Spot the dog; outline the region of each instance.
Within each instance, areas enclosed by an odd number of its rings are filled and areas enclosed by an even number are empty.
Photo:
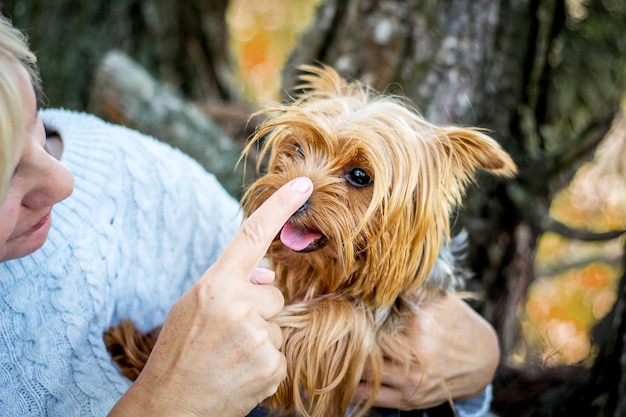
[[[497,142],[477,128],[439,127],[425,121],[406,98],[375,91],[363,83],[345,79],[329,66],[302,66],[301,84],[296,89],[303,92],[286,104],[273,106],[261,112],[266,118],[253,135],[243,153],[242,158],[258,150],[258,170],[266,162],[266,171],[247,190],[242,199],[244,214],[249,215],[282,185],[297,177],[306,176],[312,180],[315,189],[306,203],[288,220],[267,252],[267,258],[276,274],[275,283],[285,295],[285,308],[275,319],[285,334],[282,349],[288,362],[287,378],[263,405],[273,414],[318,417],[364,416],[372,406],[374,395],[363,404],[349,404],[366,371],[374,394],[381,385],[383,358],[409,365],[419,361],[419,353],[414,350],[404,331],[409,318],[419,313],[421,303],[461,288],[466,275],[457,263],[457,252],[463,245],[464,235],[452,239],[450,222],[477,170],[483,170],[498,176],[513,177],[517,171],[515,163]],[[132,325],[120,334],[109,335],[108,345],[119,363],[128,360],[128,346],[134,346]],[[138,374],[137,365],[126,362],[126,367]]]

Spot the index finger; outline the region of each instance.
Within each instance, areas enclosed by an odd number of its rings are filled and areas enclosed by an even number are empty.
[[[228,245],[218,261],[219,267],[225,267],[232,273],[238,271],[248,282],[250,274],[264,256],[269,246],[283,226],[295,211],[303,205],[311,194],[313,187],[311,180],[305,177],[299,177],[282,186],[271,196],[253,213],[243,222],[240,229]]]

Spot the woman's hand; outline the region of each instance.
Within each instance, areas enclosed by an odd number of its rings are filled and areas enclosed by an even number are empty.
[[[499,348],[496,333],[489,323],[459,298],[453,295],[448,295],[428,303],[418,317],[413,317],[409,323],[408,333],[419,355],[419,363],[414,364],[407,376],[401,364],[388,361],[384,362],[382,386],[376,396],[375,406],[402,410],[425,409],[439,405],[451,399],[458,400],[468,399],[481,393],[492,380],[499,361]],[[365,384],[361,384],[355,396],[355,402],[361,402],[371,394]]]
[[[244,416],[261,401],[273,394],[286,375],[286,361],[279,349],[282,342],[282,333],[278,325],[268,321],[283,309],[284,301],[281,291],[270,285],[274,277],[272,271],[257,267],[271,242],[291,215],[305,202],[313,189],[310,180],[303,178],[291,182],[281,188],[244,222],[240,230],[215,264],[207,270],[200,280],[176,302],[165,321],[154,349],[144,369],[134,384],[116,406],[110,415]]]

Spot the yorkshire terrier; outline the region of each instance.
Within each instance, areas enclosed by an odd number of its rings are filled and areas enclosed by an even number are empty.
[[[419,363],[419,356],[406,336],[405,327],[409,317],[420,313],[420,304],[445,292],[454,292],[465,280],[455,261],[456,246],[451,236],[450,220],[478,169],[509,178],[518,170],[509,155],[491,138],[478,129],[434,126],[424,120],[405,98],[377,92],[359,82],[349,82],[328,66],[304,66],[299,89],[303,93],[286,105],[277,105],[261,112],[268,117],[258,128],[243,153],[243,158],[259,147],[259,161],[267,161],[267,172],[252,184],[242,199],[243,212],[248,216],[282,185],[296,177],[308,176],[314,184],[314,192],[305,204],[290,218],[267,252],[267,257],[276,274],[275,283],[285,295],[285,308],[274,320],[282,327],[284,336],[283,349],[288,365],[287,378],[264,404],[271,414],[315,417],[342,417],[347,414],[362,416],[372,407],[374,396],[381,383],[383,358],[405,364]],[[132,326],[127,323],[109,331],[105,336],[108,347],[128,377],[136,378],[148,355],[138,358],[136,350],[151,349],[155,335],[148,335],[148,343],[138,347],[133,340],[141,340]],[[369,377],[373,395],[363,404],[350,404],[365,372]]]

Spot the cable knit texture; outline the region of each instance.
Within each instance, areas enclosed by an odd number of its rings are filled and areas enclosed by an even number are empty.
[[[75,189],[71,197],[52,208],[53,224],[47,243],[32,255],[0,264],[0,416],[105,416],[130,384],[112,362],[102,340],[103,331],[123,318],[132,318],[143,331],[163,322],[172,304],[218,256],[240,225],[238,205],[210,174],[178,150],[126,128],[108,124],[93,116],[60,110],[45,110],[40,113],[46,127],[58,131],[64,142],[63,162],[75,176]]]

